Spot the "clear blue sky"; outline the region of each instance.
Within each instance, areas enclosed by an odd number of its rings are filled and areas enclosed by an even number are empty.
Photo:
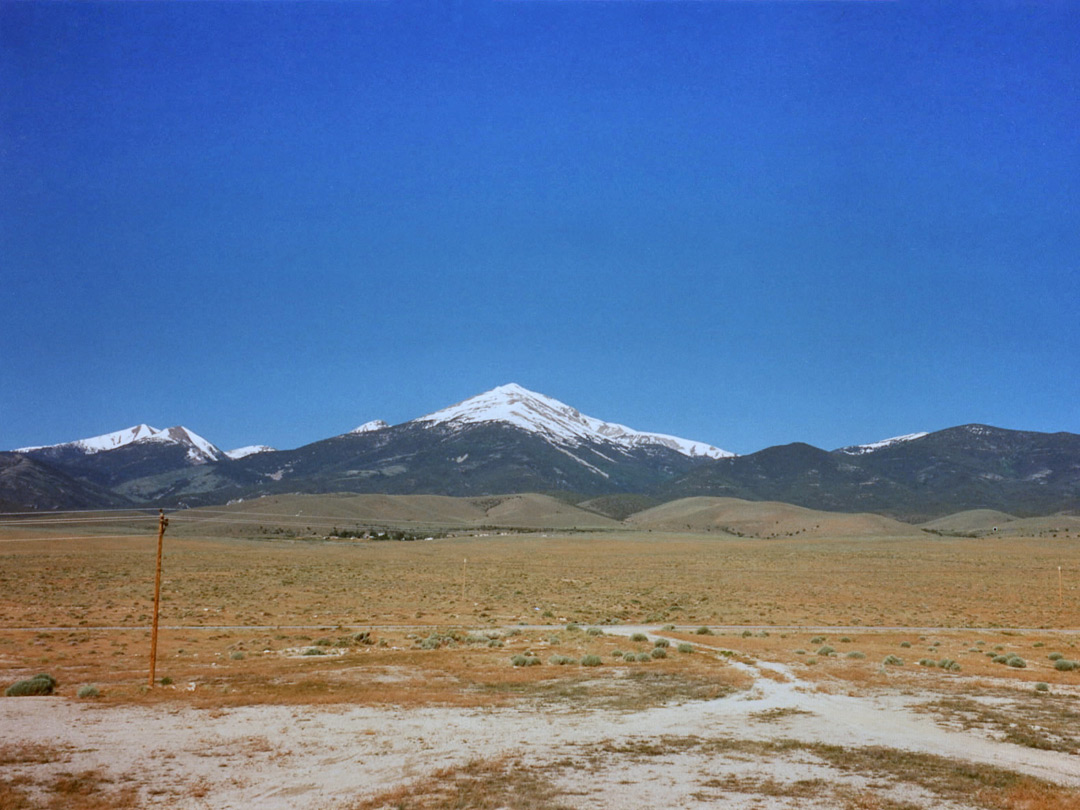
[[[1080,431],[1080,5],[1072,3],[450,1],[371,0],[345,3],[0,3],[0,448],[65,441],[140,424],[187,426],[225,449],[255,442],[293,448],[379,418],[397,424],[512,380],[607,420],[709,442],[741,454],[795,440],[830,448],[975,421],[1015,429]]]

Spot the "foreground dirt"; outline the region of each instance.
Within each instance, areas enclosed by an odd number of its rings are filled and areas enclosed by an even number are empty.
[[[143,705],[98,703],[51,697],[0,700],[0,725],[4,730],[3,757],[9,800],[19,786],[28,806],[48,806],[56,785],[81,774],[98,797],[125,796],[116,806],[198,808],[525,807],[741,807],[1080,807],[1080,758],[1075,753],[1035,748],[1004,740],[994,727],[957,727],[931,707],[959,690],[974,695],[976,705],[990,707],[1011,699],[1020,706],[1011,716],[1023,724],[1024,708],[1045,699],[1066,700],[1067,712],[1080,706],[1079,690],[1065,687],[1043,697],[1021,683],[952,683],[946,691],[939,682],[859,690],[840,680],[827,685],[803,679],[782,663],[738,661],[702,644],[696,655],[714,655],[747,677],[743,687],[712,700],[670,698],[642,709],[604,708],[604,701],[566,693],[538,692],[507,705],[476,707],[258,705],[199,709],[178,698]],[[604,664],[592,680],[624,681],[627,692],[636,689],[631,669]],[[1075,722],[1062,747],[1077,744]]]

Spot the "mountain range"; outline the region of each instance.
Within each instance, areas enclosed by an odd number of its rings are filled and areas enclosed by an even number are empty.
[[[336,492],[475,496],[521,492],[566,492],[587,498],[619,494],[645,495],[644,505],[698,494],[783,502],[816,509],[873,512],[918,522],[965,509],[994,508],[1021,516],[1080,510],[1080,435],[1007,430],[983,425],[966,425],[929,433],[917,433],[829,452],[800,442],[739,456],[706,443],[638,430],[585,415],[554,399],[510,383],[414,420],[392,426],[378,419],[345,433],[289,451],[260,445],[225,452],[184,426],[160,430],[146,425],[58,445],[27,447],[0,454],[0,511],[111,507],[126,505],[181,506],[211,505],[268,494]]]

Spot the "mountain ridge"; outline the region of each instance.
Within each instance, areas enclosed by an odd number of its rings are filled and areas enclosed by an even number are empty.
[[[334,492],[482,496],[519,492],[572,492],[595,500],[622,515],[629,503],[666,501],[691,496],[731,497],[755,501],[778,501],[808,508],[845,512],[870,512],[918,522],[965,509],[997,509],[1024,517],[1080,508],[1080,434],[1007,430],[974,423],[929,433],[916,433],[829,451],[799,441],[739,456],[699,442],[642,431],[590,417],[557,400],[510,383],[396,426],[375,419],[345,433],[289,450],[250,447],[226,453],[182,426],[162,431],[143,425],[99,437],[46,447],[24,448],[19,453],[45,467],[11,467],[7,482],[9,503],[17,503],[19,470],[29,476],[23,505],[34,509],[35,497],[54,505],[61,501],[43,497],[46,480],[72,493],[71,479],[130,503],[153,505],[207,505],[268,494]]]

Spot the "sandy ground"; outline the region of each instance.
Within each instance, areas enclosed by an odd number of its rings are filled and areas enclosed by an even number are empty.
[[[890,784],[867,774],[838,770],[806,749],[757,757],[731,747],[732,740],[765,741],[795,740],[851,747],[880,746],[993,765],[1066,786],[1080,787],[1080,757],[1004,743],[985,731],[949,729],[913,707],[932,698],[911,690],[850,694],[827,693],[801,680],[782,664],[740,664],[756,679],[752,690],[711,701],[668,705],[635,712],[602,710],[574,704],[469,709],[434,707],[415,709],[327,706],[263,706],[202,710],[178,704],[119,706],[56,698],[0,699],[0,730],[5,744],[43,743],[65,752],[57,762],[8,766],[7,776],[100,769],[117,783],[138,785],[144,803],[150,807],[282,810],[344,807],[359,799],[477,759],[494,760],[507,756],[543,772],[569,799],[570,806],[586,808],[709,807],[722,799],[725,807],[832,807],[827,795],[819,800],[762,795],[753,785],[818,780],[878,794],[925,807],[955,807],[910,784]]]

